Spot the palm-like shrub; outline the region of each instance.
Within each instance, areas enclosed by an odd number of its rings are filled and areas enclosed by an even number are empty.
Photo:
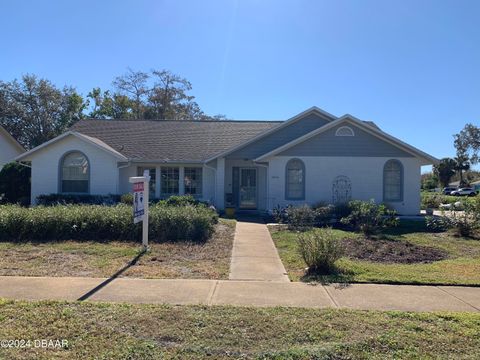
[[[343,254],[344,250],[339,239],[337,239],[331,228],[323,228],[315,231],[301,234],[298,240],[298,250],[302,258],[308,267],[308,274],[327,274],[332,272],[335,268],[335,263]]]

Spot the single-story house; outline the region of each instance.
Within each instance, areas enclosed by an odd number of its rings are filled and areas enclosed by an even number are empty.
[[[20,154],[25,152],[25,150],[0,124],[0,172],[3,167],[6,164],[13,161]]]
[[[163,198],[176,194],[191,194],[201,200],[210,202],[221,210],[230,205],[240,210],[270,211],[277,206],[312,204],[320,202],[342,203],[352,199],[371,200],[387,203],[401,214],[418,214],[420,209],[420,184],[421,166],[435,164],[437,159],[384,132],[374,122],[362,121],[350,115],[337,117],[317,108],[313,107],[285,121],[157,121],[135,120],[81,120],[65,133],[17,157],[16,161],[30,161],[32,169],[32,200],[41,194],[60,193],[91,194],[122,194],[132,191],[129,177],[141,175],[147,168],[151,176],[150,193],[153,198]]]

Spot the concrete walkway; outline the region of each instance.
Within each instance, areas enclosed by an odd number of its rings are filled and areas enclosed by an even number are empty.
[[[165,280],[117,278],[113,280],[98,278],[50,278],[5,276],[0,278],[0,298],[31,300],[65,300],[74,301],[80,299],[93,301],[140,303],[164,303],[178,305],[210,305],[307,307],[314,308],[343,308],[369,310],[438,311],[451,311],[480,312],[480,288],[447,286],[413,286],[358,284],[343,286],[335,286],[311,285],[299,282],[207,280]]]
[[[284,282],[289,282],[286,271],[280,259],[275,246],[266,225],[257,218],[240,218],[237,222],[233,246],[229,279],[232,280],[267,281]]]

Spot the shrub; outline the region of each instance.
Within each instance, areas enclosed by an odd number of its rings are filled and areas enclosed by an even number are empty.
[[[454,223],[451,218],[450,218],[446,216],[427,216],[426,219],[426,225],[427,229],[428,229],[435,232],[443,232],[448,230],[454,227]]]
[[[453,227],[456,231],[457,235],[467,237],[472,237],[476,236],[480,228],[480,200],[477,196],[471,201],[465,202],[463,205],[464,208],[462,212],[452,212],[450,220],[452,221]]]
[[[59,205],[76,204],[99,205],[114,205],[118,203],[121,199],[120,195],[108,194],[110,195],[101,195],[79,194],[47,194],[43,195],[39,195],[36,200],[38,205],[49,206]]]
[[[31,170],[29,167],[23,166],[14,162],[4,165],[0,172],[0,198],[2,203],[18,203],[21,205],[26,206],[30,204],[30,186]]]
[[[343,248],[340,241],[336,238],[334,233],[329,227],[324,229],[319,229],[314,232],[300,234],[298,242],[298,250],[302,258],[308,267],[308,273],[313,274],[327,274],[331,272],[335,269],[335,263],[343,254]]]
[[[127,193],[120,196],[120,202],[124,204],[131,205],[133,204],[133,194],[131,193]]]
[[[287,223],[289,228],[293,230],[305,231],[309,229],[315,225],[316,215],[315,211],[307,205],[296,207],[291,206],[286,209]]]
[[[122,204],[114,206],[84,205],[62,205],[46,207],[40,206],[32,208],[24,208],[13,205],[0,206],[0,241],[29,241],[80,240],[105,241],[115,240],[138,241],[141,237],[141,224],[133,224],[132,207]],[[173,241],[203,241],[209,238],[218,219],[217,213],[207,208],[188,206],[184,207],[158,206],[150,206],[149,238],[154,242]]]
[[[169,206],[180,206],[195,205],[199,205],[200,201],[196,200],[192,195],[173,195],[175,196],[171,196],[165,200],[161,201],[162,202]]]
[[[373,200],[369,201],[363,201],[355,200],[348,203],[351,211],[350,215],[341,219],[341,223],[353,227],[355,230],[363,232],[366,237],[369,237],[374,234],[385,228],[397,226],[399,221],[395,215],[395,211],[389,209],[383,204],[376,204]]]

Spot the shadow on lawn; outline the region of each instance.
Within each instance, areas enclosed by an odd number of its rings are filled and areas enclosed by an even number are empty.
[[[354,272],[352,271],[339,268],[333,268],[328,274],[324,274],[306,273],[300,278],[301,281],[309,284],[314,286],[319,284],[324,285],[329,285],[333,284],[340,288],[344,288],[349,286],[353,282],[354,276]]]
[[[119,270],[109,278],[101,283],[97,286],[83,295],[76,300],[78,301],[83,301],[88,299],[89,298],[104,287],[117,278],[131,267],[137,264],[141,257],[146,254],[147,251],[144,249],[138,253],[128,264]]]

